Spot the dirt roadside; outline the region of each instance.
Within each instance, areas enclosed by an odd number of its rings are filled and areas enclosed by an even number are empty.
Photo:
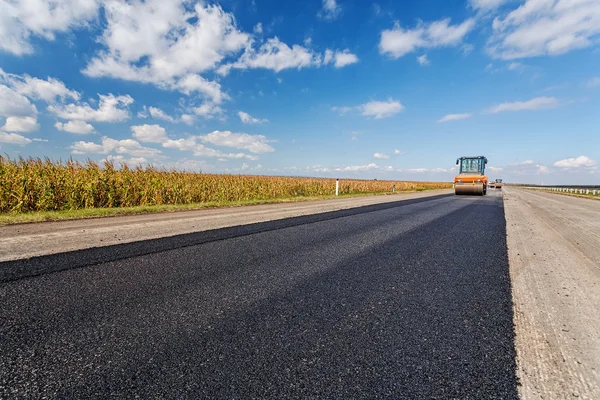
[[[509,188],[504,188],[504,196],[514,307],[518,372],[520,383],[520,397],[525,400],[536,399],[600,399],[600,202],[576,198]]]
[[[421,192],[374,196],[345,198],[293,203],[288,203],[212,209],[91,219],[37,223],[3,226],[0,230],[0,262],[84,249],[172,236],[208,230],[255,223],[377,204],[421,198],[453,193],[451,190],[433,190]]]

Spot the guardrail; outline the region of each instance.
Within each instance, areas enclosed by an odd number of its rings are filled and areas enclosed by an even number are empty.
[[[549,187],[543,186],[545,187],[537,186],[526,186],[521,188],[529,189],[549,191],[563,193],[572,194],[600,196],[600,188],[597,188],[597,186],[577,187],[569,186]]]

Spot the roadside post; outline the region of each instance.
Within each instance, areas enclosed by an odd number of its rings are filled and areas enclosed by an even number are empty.
[[[335,195],[338,196],[339,194],[339,178],[336,178],[336,186]]]

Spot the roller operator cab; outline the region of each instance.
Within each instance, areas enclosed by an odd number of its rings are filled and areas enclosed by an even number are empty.
[[[483,156],[477,156],[473,157],[460,157],[455,164],[459,165],[459,174],[454,179],[455,195],[486,195],[488,183],[488,178],[485,174],[485,166],[487,163],[487,158]]]

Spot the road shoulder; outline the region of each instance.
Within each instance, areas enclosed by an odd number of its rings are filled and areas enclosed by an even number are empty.
[[[600,236],[595,232],[600,232],[600,203],[590,202],[585,200],[509,188],[504,193],[508,248],[514,307],[518,373],[520,381],[520,395],[522,399],[538,399],[573,398],[600,399],[600,283]]]

